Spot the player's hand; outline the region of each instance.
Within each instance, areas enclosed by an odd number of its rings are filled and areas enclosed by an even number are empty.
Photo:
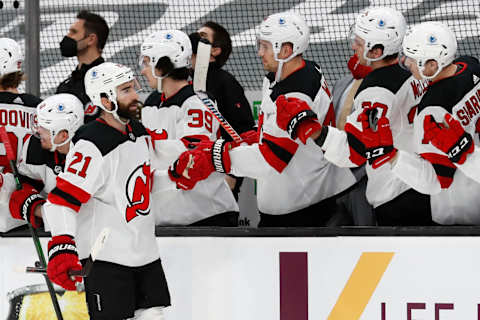
[[[393,145],[393,139],[390,127],[389,121],[386,117],[382,116],[376,123],[377,128],[376,132],[371,126],[365,128],[363,124],[364,129],[362,135],[362,141],[365,146],[365,157],[369,163],[375,169],[390,161],[396,154],[397,150]],[[367,114],[366,109],[364,114]]]
[[[71,270],[81,270],[82,267],[79,261],[75,242],[71,236],[67,235],[53,236],[48,245],[48,250],[49,262],[47,268],[47,273],[50,280],[67,290],[76,290],[75,282],[82,282],[82,278],[78,276],[74,277],[69,276],[68,273]]]
[[[34,215],[36,207],[46,202],[41,196],[36,189],[26,183],[22,184],[22,189],[14,191],[11,195],[9,202],[9,207],[12,218],[28,221],[35,229],[42,225],[42,220]]]
[[[170,168],[168,172],[170,179],[176,183],[178,189],[189,190],[193,189],[197,182],[208,178],[211,173],[215,171],[211,160],[205,152],[199,149],[196,149],[183,152]]]
[[[301,143],[306,144],[307,139],[314,133],[322,128],[321,124],[317,121],[317,116],[315,112],[313,112],[306,102],[300,99],[290,97],[286,98],[284,95],[280,95],[275,102],[277,107],[277,119],[276,117],[277,124],[281,129],[286,130],[294,141],[297,137],[303,142]]]
[[[465,131],[461,124],[449,114],[447,113],[444,118],[447,125],[441,123],[437,123],[431,115],[427,115],[424,119],[424,142],[430,142],[437,148],[447,154],[448,158],[453,162],[460,164],[464,163],[468,154],[472,153],[474,150],[474,143],[471,135]]]

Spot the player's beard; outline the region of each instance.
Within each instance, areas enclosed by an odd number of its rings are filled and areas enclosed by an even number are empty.
[[[118,116],[124,119],[131,119],[136,117],[138,111],[138,107],[140,103],[140,101],[136,100],[131,101],[131,102],[123,104],[123,103],[118,102],[118,107],[117,112]],[[134,109],[130,109],[130,107],[135,107]]]

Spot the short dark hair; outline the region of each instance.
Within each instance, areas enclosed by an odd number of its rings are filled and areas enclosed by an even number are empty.
[[[81,19],[85,20],[84,27],[87,35],[93,33],[98,37],[97,47],[100,51],[104,49],[109,33],[109,28],[104,18],[96,14],[86,10],[82,10],[77,14],[77,19]]]
[[[391,62],[397,58],[398,58],[398,53],[396,53],[389,55],[385,56],[382,60],[386,61],[387,62]],[[378,49],[382,49],[382,51],[384,50],[384,46],[380,44],[377,44],[373,46],[371,50]]]
[[[0,78],[0,85],[3,89],[14,88],[18,88],[18,87],[24,78],[24,73],[20,71],[16,71],[18,72],[14,72],[6,74]]]
[[[232,51],[232,42],[230,36],[228,32],[224,27],[217,23],[212,21],[207,21],[201,26],[207,27],[213,30],[213,40],[212,47],[216,47],[221,48],[221,54],[215,57],[215,64],[220,68],[225,64],[229,57]]]
[[[169,57],[163,56],[165,57],[160,58],[156,64],[155,68],[161,71],[163,76],[164,75],[168,74],[168,77],[172,78],[174,80],[188,80],[190,73],[189,69],[185,67],[177,68],[175,70],[174,66]]]

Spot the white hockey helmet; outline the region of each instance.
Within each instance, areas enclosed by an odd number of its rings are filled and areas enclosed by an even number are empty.
[[[0,76],[11,73],[21,71],[21,67],[24,57],[21,48],[15,40],[8,38],[0,38]]]
[[[59,146],[61,146],[69,142],[73,137],[78,128],[84,123],[84,110],[82,102],[75,96],[71,94],[64,93],[51,96],[42,101],[36,108],[37,116],[37,127],[41,127],[49,131],[52,146],[50,150],[53,152]],[[57,134],[64,130],[68,132],[68,139],[59,144],[55,144],[54,140]]]
[[[368,61],[378,61],[389,55],[397,53],[401,51],[402,42],[406,32],[406,21],[402,13],[392,8],[386,7],[374,7],[366,10],[360,13],[357,17],[354,25],[352,29],[352,36],[357,36],[365,41],[364,50],[364,58]],[[373,59],[367,57],[368,52],[376,45],[383,45],[383,52],[382,56]]]
[[[298,14],[291,12],[283,12],[270,15],[261,23],[257,37],[257,41],[262,40],[270,42],[272,45],[275,60],[279,62],[276,78],[278,82],[281,74],[281,69],[284,63],[303,53],[307,49],[310,38],[310,33],[309,28],[304,19]],[[278,56],[283,43],[291,43],[293,46],[293,51],[292,55],[285,59],[279,59]]]
[[[455,35],[449,27],[442,23],[438,22],[424,22],[409,29],[403,41],[403,54],[411,59],[415,60],[422,78],[430,80],[436,77],[442,69],[453,62],[457,49],[457,43]],[[431,76],[425,76],[423,72],[426,64],[428,60],[435,60],[438,65],[438,70]]]
[[[186,67],[190,69],[191,65],[192,49],[191,42],[187,34],[179,30],[165,30],[157,32],[150,35],[146,38],[141,46],[141,52],[139,62],[140,67],[143,67],[144,63],[144,57],[148,57],[150,60],[150,66],[152,69],[152,75],[158,79],[158,88],[161,92],[161,80],[169,75],[164,75],[161,77],[157,76],[155,72],[155,66],[160,59],[164,57],[168,57],[172,63],[175,69]]]
[[[101,108],[105,111],[112,114],[120,122],[124,123],[119,117],[117,113],[118,108],[117,95],[117,87],[129,81],[136,80],[133,71],[128,67],[123,65],[110,62],[105,62],[88,70],[84,79],[86,93],[89,97],[93,104]],[[103,96],[110,100],[113,106],[112,110],[109,110],[103,106],[101,99]]]

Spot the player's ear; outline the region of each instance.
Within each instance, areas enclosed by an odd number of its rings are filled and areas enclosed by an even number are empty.
[[[428,71],[432,71],[433,73],[431,74],[434,74],[438,69],[438,65],[437,61],[433,60],[428,60],[425,64],[425,69]]]
[[[106,96],[102,96],[101,99],[102,105],[108,110],[112,110],[112,106],[111,102]]]
[[[290,57],[293,53],[293,45],[290,43],[285,43],[283,44],[282,45],[279,53],[279,57],[283,59]]]
[[[371,54],[372,52],[373,58],[377,58],[382,56],[383,54],[383,49],[379,47],[377,47],[370,50]]]

